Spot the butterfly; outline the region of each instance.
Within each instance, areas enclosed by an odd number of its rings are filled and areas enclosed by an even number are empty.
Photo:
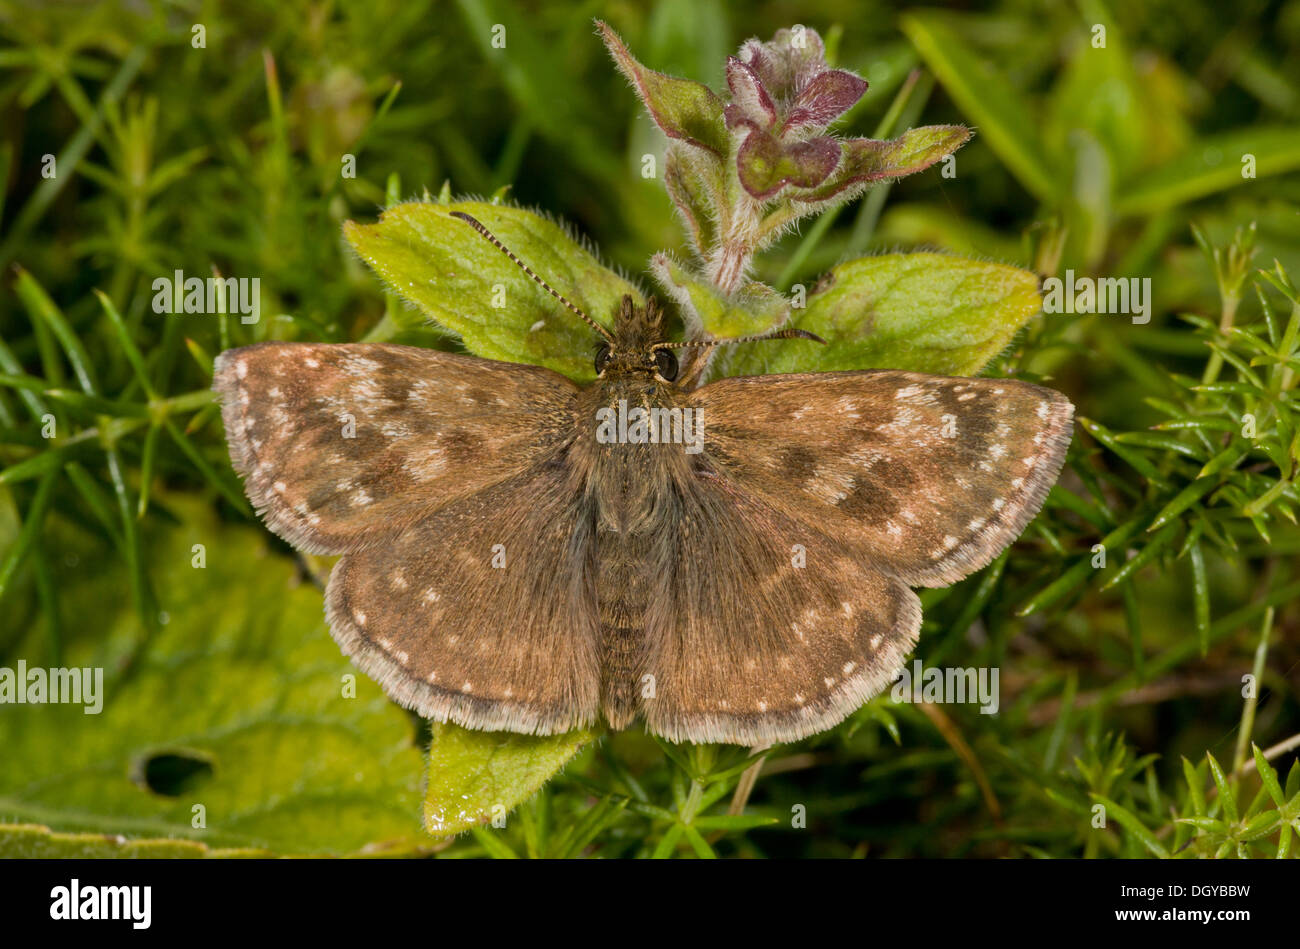
[[[876,370],[724,378],[697,387],[705,355],[723,340],[668,341],[665,314],[652,297],[643,307],[625,296],[608,329],[568,302],[468,214],[456,212],[596,332],[595,381],[584,388],[548,369],[396,344],[261,343],[221,353],[214,377],[233,463],[268,528],[304,552],[340,555],[325,592],[327,622],[341,649],[393,699],[429,718],[478,729],[553,735],[604,720],[616,730],[643,718],[647,731],[671,741],[761,744],[796,740],[835,725],[895,679],[918,638],[922,607],[912,588],[946,586],[985,566],[1023,531],[1059,474],[1071,436],[1073,405],[1057,391],[1024,382]],[[817,337],[791,328],[732,342]]]

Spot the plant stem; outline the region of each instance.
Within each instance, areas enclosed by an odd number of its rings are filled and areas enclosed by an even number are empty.
[[[767,758],[761,758],[748,767],[739,780],[727,812],[731,816],[738,816],[743,812],[765,762]],[[770,742],[754,746],[750,750],[751,755],[759,753],[772,746]]]

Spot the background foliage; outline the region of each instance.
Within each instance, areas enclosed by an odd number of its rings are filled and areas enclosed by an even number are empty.
[[[104,665],[110,700],[98,718],[64,706],[0,706],[0,853],[400,853],[433,850],[445,855],[1285,856],[1299,827],[1300,530],[1295,527],[1300,244],[1300,2],[972,5],[961,13],[847,2],[726,4],[718,0],[552,4],[475,0],[361,3],[0,3],[0,214],[0,665]],[[910,81],[902,125],[962,123],[977,129],[948,180],[933,168],[805,225],[758,259],[758,276],[784,290],[865,252],[933,248],[1055,273],[1151,277],[1153,319],[1057,314],[1035,319],[987,371],[1047,380],[1075,400],[1081,418],[1067,471],[1026,536],[989,568],[950,589],[925,592],[924,664],[1000,667],[1002,708],[894,704],[886,693],[832,732],[770,751],[756,780],[745,750],[664,746],[635,731],[545,751],[566,768],[534,795],[538,775],[484,764],[474,779],[483,801],[526,797],[503,830],[481,827],[446,844],[420,828],[421,757],[432,736],[360,677],[354,698],[339,697],[347,665],[325,632],[315,583],[321,572],[257,526],[230,468],[208,389],[213,354],[254,339],[392,339],[447,348],[456,344],[403,307],[344,245],[342,225],[423,190],[507,196],[564,218],[641,283],[651,254],[686,247],[661,182],[641,177],[641,155],[662,152],[662,141],[593,33],[592,17],[605,18],[648,66],[720,86],[724,59],[742,41],[800,21],[821,31],[832,59],[872,82],[842,127],[870,136]],[[262,322],[153,313],[153,278],[205,274],[261,277]],[[463,736],[435,734],[428,797],[464,788]],[[433,827],[457,827],[456,814],[425,808]],[[357,178],[340,176],[341,155],[357,155]],[[192,803],[205,804],[207,828],[192,827]],[[507,25],[507,49],[491,48],[496,23]],[[190,566],[196,542],[208,552],[203,572]],[[41,177],[44,155],[56,155],[57,177]],[[1256,178],[1242,178],[1244,153],[1256,156]],[[193,24],[206,27],[206,48],[192,47]],[[1246,673],[1258,679],[1256,698],[1242,698]]]

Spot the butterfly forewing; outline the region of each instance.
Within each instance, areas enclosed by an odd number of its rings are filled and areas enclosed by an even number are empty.
[[[711,471],[736,491],[752,494],[796,521],[825,530],[860,558],[914,586],[945,586],[986,565],[1019,534],[1041,506],[1062,465],[1071,434],[1072,404],[1057,392],[1021,381],[944,377],[886,370],[731,378],[712,383],[690,395],[706,422],[705,454]]]
[[[234,468],[244,477],[247,495],[274,531],[296,546],[314,553],[340,553],[383,541],[434,510],[470,496],[555,454],[573,434],[575,385],[553,371],[517,365],[505,374],[490,361],[415,347],[386,344],[263,343],[221,353],[215,366],[214,387],[223,401],[223,417]]]

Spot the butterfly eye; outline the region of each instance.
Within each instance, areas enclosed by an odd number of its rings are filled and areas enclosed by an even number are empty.
[[[674,381],[677,377],[679,370],[678,360],[672,351],[665,349],[660,349],[655,351],[656,370],[659,376],[666,381]]]
[[[610,355],[610,347],[606,344],[602,344],[596,354],[594,362],[594,367],[598,375],[604,371]]]

